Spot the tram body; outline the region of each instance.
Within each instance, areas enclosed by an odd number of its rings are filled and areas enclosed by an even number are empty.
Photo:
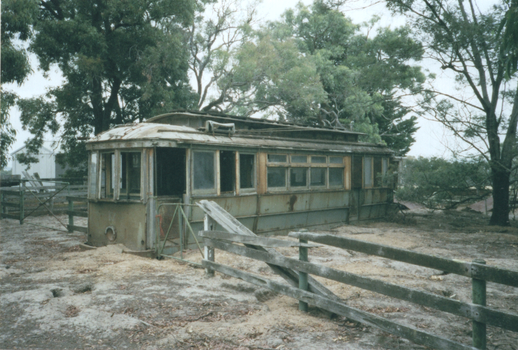
[[[90,155],[89,164],[88,197],[89,203],[88,244],[95,246],[122,243],[130,250],[144,252],[156,251],[159,245],[166,246],[166,252],[172,254],[181,247],[195,244],[195,238],[185,230],[189,227],[196,233],[203,228],[203,211],[194,204],[203,199],[215,201],[255,233],[265,235],[282,234],[296,229],[337,225],[354,221],[381,218],[387,215],[393,199],[393,181],[387,181],[390,170],[395,164],[391,151],[385,146],[358,142],[359,133],[328,128],[319,128],[245,118],[196,112],[175,112],[158,116],[141,123],[114,127],[90,140],[87,145]],[[181,206],[185,215],[180,215],[177,206]]]

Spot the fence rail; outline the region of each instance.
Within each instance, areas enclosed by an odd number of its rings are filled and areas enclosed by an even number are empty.
[[[41,181],[29,180],[21,180],[19,187],[8,187],[0,188],[0,218],[18,219],[22,225],[25,218],[32,215],[48,213],[54,216],[56,212],[66,212],[67,196],[86,196],[87,189],[86,185],[71,185],[66,182],[60,181],[45,180],[44,182],[55,182],[51,185],[40,185]]]
[[[88,207],[86,207],[86,210],[78,211],[80,210],[74,210],[74,203],[77,202],[84,203],[88,203],[88,199],[86,197],[74,196],[67,196],[66,199],[68,202],[68,208],[67,213],[69,217],[69,222],[67,226],[68,232],[72,232],[77,231],[85,233],[88,233],[88,227],[74,225],[74,216],[84,217],[88,217]]]
[[[518,333],[518,315],[494,309],[486,306],[486,281],[517,287],[518,272],[485,265],[484,261],[465,262],[428,255],[368,242],[328,235],[305,232],[294,232],[289,235],[299,239],[299,243],[282,241],[263,237],[252,237],[235,226],[231,232],[210,231],[206,226],[204,231],[199,232],[208,250],[219,249],[267,263],[269,266],[296,271],[299,277],[298,285],[286,286],[243,271],[237,270],[214,262],[214,252],[203,260],[203,264],[210,272],[217,271],[284,294],[299,300],[300,309],[306,312],[308,303],[368,325],[372,325],[390,333],[409,339],[415,343],[438,349],[486,349],[486,325],[491,325]],[[316,247],[308,241],[356,251],[465,276],[472,278],[472,303],[463,302],[415,289],[392,284],[382,281],[307,262],[308,248]],[[473,346],[464,345],[421,330],[403,325],[346,305],[341,300],[308,292],[307,278],[311,275],[318,276],[424,306],[467,318],[472,320],[472,328]],[[299,259],[288,258],[278,254],[256,249],[259,247],[268,247],[285,246],[291,244],[299,247]],[[199,207],[208,208],[205,212],[221,225],[222,221],[229,221],[230,215],[215,203],[204,201]],[[237,245],[233,243],[240,243],[245,245]],[[225,220],[220,219],[226,216]]]

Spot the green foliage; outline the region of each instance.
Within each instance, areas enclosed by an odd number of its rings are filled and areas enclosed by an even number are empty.
[[[490,183],[490,169],[487,163],[482,158],[458,159],[451,161],[440,158],[426,158],[420,157],[416,159],[405,159],[404,168],[399,176],[403,184],[396,192],[397,199],[420,203],[431,209],[451,209],[462,203],[471,202],[481,199],[488,195]]]
[[[412,135],[417,130],[415,117],[409,115],[411,110],[402,103],[402,96],[406,93],[417,93],[425,79],[420,68],[410,64],[421,59],[423,51],[421,45],[410,38],[410,30],[406,28],[391,29],[381,28],[373,38],[362,33],[361,28],[336,9],[336,5],[317,0],[309,7],[299,3],[296,8],[285,12],[282,20],[270,23],[247,37],[249,39],[225,55],[226,70],[217,81],[217,86],[222,93],[219,98],[212,101],[207,108],[216,108],[233,114],[250,115],[260,112],[262,116],[279,115],[283,120],[344,128],[367,133],[363,141],[386,143],[398,156],[407,153],[414,140]]]
[[[48,71],[54,66],[59,67],[65,81],[62,86],[50,90],[45,97],[29,99],[19,103],[24,127],[30,130],[35,136],[28,144],[30,152],[35,151],[43,140],[43,133],[49,131],[54,134],[60,133],[67,164],[77,166],[86,162],[85,143],[79,140],[109,129],[112,125],[137,121],[176,108],[191,108],[194,101],[187,79],[187,54],[184,28],[191,23],[195,4],[193,0],[96,0],[92,1],[74,0],[58,1],[44,0],[39,3],[38,19],[35,24],[35,32],[30,48],[37,56],[44,71]]]
[[[10,110],[16,103],[17,95],[4,89],[3,84],[15,82],[21,84],[31,72],[28,56],[26,50],[22,47],[22,42],[30,38],[32,34],[31,28],[37,13],[37,1],[33,0],[4,0],[1,4],[2,9],[1,32],[1,77],[2,79],[0,121],[0,168],[7,166],[7,153],[16,136],[16,131],[12,126],[9,120],[10,114]]]
[[[502,225],[509,225],[509,193],[510,177],[513,160],[516,156],[516,135],[518,119],[518,82],[516,75],[516,21],[516,0],[503,0],[484,11],[480,10],[475,0],[446,1],[440,0],[387,0],[388,7],[394,11],[406,15],[414,30],[413,35],[426,44],[427,56],[439,63],[442,69],[451,71],[455,76],[452,82],[459,91],[470,91],[470,93],[453,94],[443,86],[431,88],[423,94],[423,99],[420,103],[423,113],[427,113],[440,122],[467,144],[469,148],[477,150],[488,161],[493,182],[499,186],[493,186],[494,208],[489,224]]]

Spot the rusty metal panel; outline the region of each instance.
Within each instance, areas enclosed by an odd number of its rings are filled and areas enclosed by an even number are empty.
[[[364,193],[364,199],[362,203],[364,205],[368,205],[373,204],[373,190],[368,189],[363,191]]]
[[[146,205],[141,203],[124,203],[102,202],[91,202],[89,206],[89,228],[88,243],[97,246],[102,246],[113,243],[117,244],[121,243],[130,249],[138,251],[146,249]],[[115,241],[109,241],[104,232],[109,225],[115,227],[116,237]]]
[[[317,211],[308,213],[307,226],[323,225],[330,224],[335,224],[347,222],[347,209],[332,209],[334,210]]]
[[[195,201],[196,202],[203,199],[207,199],[215,202],[222,207],[227,211],[233,216],[239,218],[240,217],[254,215],[257,213],[257,195],[244,195],[240,196],[218,197],[196,198]],[[204,213],[201,209],[197,207],[193,207],[192,216],[192,221],[198,221],[203,220]]]

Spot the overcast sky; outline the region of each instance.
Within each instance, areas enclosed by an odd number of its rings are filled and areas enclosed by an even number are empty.
[[[432,156],[447,157],[451,155],[449,148],[456,148],[455,140],[446,132],[442,126],[435,122],[419,119],[420,128],[415,135],[416,141],[408,155],[413,156],[423,156],[428,157]],[[403,22],[400,18],[393,18],[380,1],[372,0],[350,0],[343,8],[343,12],[357,24],[369,20],[374,14],[381,17],[381,26],[399,27]],[[44,94],[48,88],[61,85],[62,79],[59,70],[55,67],[44,77],[42,72],[37,69],[38,63],[35,57],[31,55],[31,61],[34,72],[22,86],[11,84],[5,84],[4,88],[15,91],[22,98],[34,97]],[[281,15],[286,9],[295,7],[299,0],[263,0],[258,7],[260,19],[273,20],[279,19]],[[11,147],[10,152],[18,150],[31,135],[27,132],[22,130],[19,118],[20,112],[16,108],[11,111],[11,122],[17,131],[16,141]],[[306,4],[311,4],[312,0],[302,0]]]

